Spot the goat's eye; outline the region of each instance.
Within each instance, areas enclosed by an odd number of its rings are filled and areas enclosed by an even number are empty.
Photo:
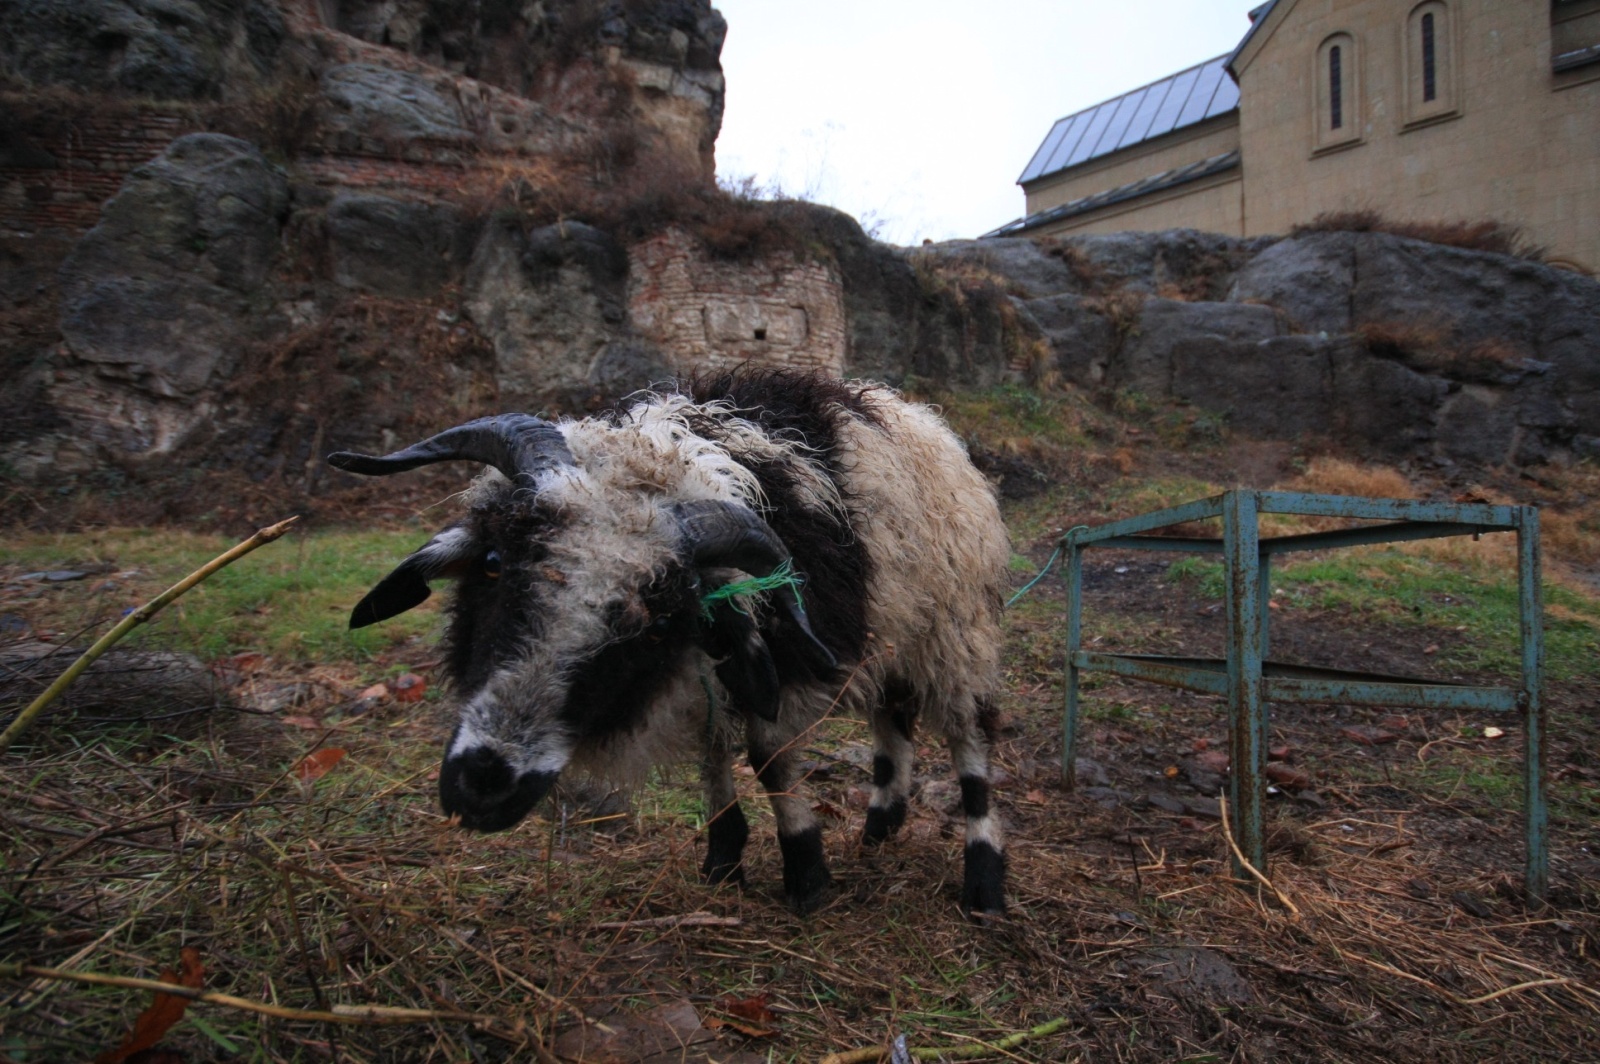
[[[490,551],[484,556],[483,567],[484,575],[491,579],[498,579],[502,572],[502,560],[499,551]]]

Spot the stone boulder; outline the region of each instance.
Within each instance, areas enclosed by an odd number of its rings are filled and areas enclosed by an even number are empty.
[[[0,0],[0,67],[34,86],[63,85],[87,92],[118,92],[158,99],[197,100],[238,96],[266,82],[276,66],[288,34],[281,12],[270,0],[208,0],[204,4],[183,0]]]
[[[322,72],[319,84],[320,119],[323,127],[333,133],[335,144],[347,150],[368,150],[381,153],[387,145],[418,139],[467,146],[475,136],[460,98],[436,86],[433,80],[416,72],[365,63],[349,63],[332,66]]]
[[[595,388],[595,374],[611,377],[637,362],[612,344],[630,338],[626,326],[629,259],[623,246],[603,231],[581,223],[572,222],[538,228],[525,234],[517,226],[492,224],[486,228],[473,255],[466,279],[466,307],[476,325],[492,341],[496,355],[496,378],[503,406],[537,409],[551,402],[567,403],[584,397]]]
[[[1230,301],[1267,304],[1282,309],[1294,327],[1301,332],[1336,335],[1350,332],[1353,323],[1351,294],[1354,288],[1357,233],[1317,233],[1272,244],[1246,263],[1234,277],[1226,295]]]
[[[254,334],[263,310],[263,290],[288,208],[287,178],[249,143],[217,134],[195,134],[176,139],[160,157],[133,172],[121,192],[105,206],[101,222],[76,245],[61,268],[62,332],[74,359],[147,395],[164,398],[192,397],[230,369],[245,341]]]
[[[471,256],[478,230],[456,205],[358,193],[336,194],[327,209],[325,220],[335,282],[347,288],[393,298],[423,298],[438,292],[444,285],[459,280]]]

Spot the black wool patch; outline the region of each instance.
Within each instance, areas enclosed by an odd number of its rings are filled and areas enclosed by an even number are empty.
[[[807,578],[801,594],[814,631],[842,663],[860,660],[866,643],[865,605],[862,596],[872,577],[872,563],[850,523],[833,513],[808,507],[802,500],[802,472],[792,460],[763,461],[736,453],[732,455],[756,475],[769,506],[763,516],[793,555],[795,569]],[[686,393],[697,402],[725,401],[733,407],[732,416],[757,424],[773,438],[803,443],[814,452],[848,505],[851,495],[841,456],[840,433],[850,420],[882,427],[872,391],[818,374],[781,370],[743,370],[691,381]],[[787,682],[811,679],[810,670],[775,646],[774,655],[781,677]],[[709,440],[720,438],[719,418],[707,418],[692,426]]]

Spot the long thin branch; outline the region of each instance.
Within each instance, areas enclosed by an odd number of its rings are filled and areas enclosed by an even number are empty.
[[[503,1018],[483,1014],[442,1010],[373,1006],[333,1005],[330,1010],[300,1010],[150,979],[66,970],[20,963],[0,963],[0,978],[18,979],[33,978],[151,991],[289,1020],[357,1025],[398,1025],[446,1021],[512,1028],[513,1024]]]
[[[193,572],[145,605],[135,610],[91,646],[17,717],[0,735],[0,754],[4,754],[41,713],[97,659],[139,625],[146,622],[162,609],[214,573],[261,546],[280,538],[298,520],[296,516],[259,530],[251,537]]]

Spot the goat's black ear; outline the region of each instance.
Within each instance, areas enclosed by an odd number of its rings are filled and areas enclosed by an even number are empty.
[[[358,629],[395,616],[419,605],[430,596],[429,580],[455,575],[459,567],[478,553],[470,534],[463,526],[452,526],[437,534],[380,581],[353,609],[349,623],[350,629]]]
[[[758,716],[770,722],[777,719],[780,683],[774,660],[765,640],[751,617],[726,600],[712,604],[710,620],[702,623],[701,646],[714,658],[722,658],[715,667],[716,674],[740,712]]]

